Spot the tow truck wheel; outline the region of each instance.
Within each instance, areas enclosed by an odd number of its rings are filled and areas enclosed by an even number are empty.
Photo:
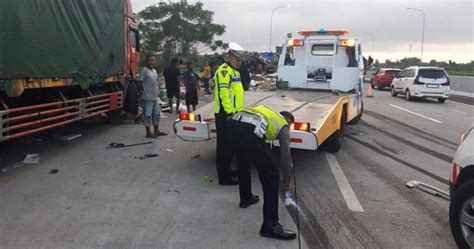
[[[336,152],[340,150],[342,146],[344,138],[345,127],[346,121],[346,112],[344,108],[343,109],[341,113],[341,118],[340,129],[339,129],[328,138],[323,145],[323,149],[329,152]]]
[[[440,103],[444,103],[446,100],[446,98],[438,98],[438,102]]]
[[[449,218],[451,230],[455,241],[460,248],[474,248],[474,228],[472,225],[472,221],[474,218],[474,180],[469,180],[461,185],[456,191],[452,197],[449,212]]]

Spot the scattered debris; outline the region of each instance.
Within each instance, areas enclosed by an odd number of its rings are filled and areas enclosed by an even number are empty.
[[[158,154],[148,154],[150,153],[143,155],[145,156],[135,157],[135,159],[138,159],[143,160],[147,158],[157,157],[160,155]]]
[[[87,182],[85,182],[84,181],[83,186],[87,185]]]
[[[170,149],[166,149],[167,152],[174,152],[174,150]]]
[[[59,169],[52,169],[48,172],[51,174],[55,174],[59,172]]]
[[[434,196],[436,196],[449,201],[450,199],[450,194],[445,191],[439,189],[433,186],[426,184],[422,182],[417,181],[413,180],[415,181],[410,181],[406,183],[406,186],[410,188],[415,188],[427,193],[431,194]]]
[[[71,141],[80,137],[82,137],[82,134],[71,134],[67,135],[58,136],[60,135],[54,135],[53,138],[60,141],[67,142]]]
[[[150,144],[154,143],[152,142],[147,142],[131,144],[126,145],[122,143],[118,143],[112,142],[114,143],[110,143],[106,148],[108,149],[113,148],[120,148],[136,146]]]
[[[40,158],[39,155],[40,154],[27,154],[22,162],[27,165],[33,164],[37,164],[38,163]]]
[[[201,155],[199,154],[192,156],[191,159],[201,159]]]
[[[177,192],[175,193],[181,194],[181,191],[179,190],[174,189],[176,190],[169,190],[169,189],[165,192],[169,192],[167,193],[172,192]]]
[[[212,177],[208,176],[204,176],[203,178],[206,183],[210,183],[214,181],[214,179]]]

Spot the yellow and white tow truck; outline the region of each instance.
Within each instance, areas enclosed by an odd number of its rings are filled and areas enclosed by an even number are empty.
[[[363,74],[364,64],[359,40],[347,37],[348,32],[343,30],[325,30],[321,29],[314,31],[298,31],[299,38],[292,38],[293,34],[288,34],[279,59],[277,74],[278,86],[283,89],[267,92],[246,91],[243,105],[247,107],[264,104],[277,111],[290,111],[295,117],[296,122],[291,125],[291,147],[297,149],[314,150],[321,148],[334,152],[339,150],[343,144],[344,132],[346,124],[355,124],[360,120],[363,110],[362,94]],[[174,122],[174,130],[176,135],[186,141],[204,141],[216,137],[212,102],[191,113],[181,113],[179,119]],[[277,146],[279,141],[267,141]]]

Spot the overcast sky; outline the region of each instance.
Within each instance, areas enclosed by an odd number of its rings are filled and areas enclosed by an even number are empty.
[[[226,33],[220,38],[225,42],[235,41],[248,50],[261,51],[269,51],[270,15],[272,9],[290,4],[290,8],[279,9],[274,13],[272,38],[274,46],[283,43],[286,33],[298,30],[333,29],[345,29],[349,31],[351,36],[363,39],[364,55],[372,55],[379,60],[392,59],[398,59],[409,56],[419,56],[421,46],[422,14],[416,11],[406,9],[406,7],[419,8],[426,13],[425,39],[423,61],[435,60],[453,60],[459,62],[466,62],[474,60],[474,0],[452,1],[447,0],[443,1],[381,1],[314,0],[310,1],[295,0],[279,1],[230,1],[213,1],[203,1],[205,9],[215,11],[214,22],[226,25]],[[148,6],[158,3],[158,0],[131,0],[135,13]],[[362,33],[372,33],[375,38],[375,48],[372,54],[372,41],[371,37]]]

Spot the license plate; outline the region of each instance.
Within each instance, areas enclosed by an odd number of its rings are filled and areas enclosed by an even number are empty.
[[[437,84],[427,84],[427,88],[439,88],[439,85]]]

